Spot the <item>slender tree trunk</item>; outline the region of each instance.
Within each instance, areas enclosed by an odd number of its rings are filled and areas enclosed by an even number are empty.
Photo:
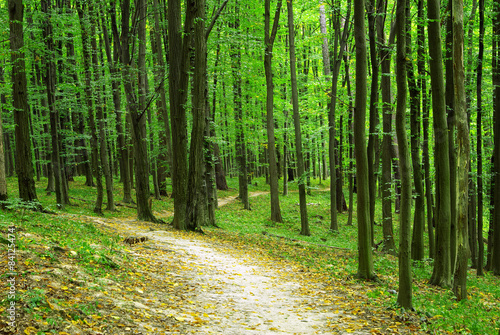
[[[370,207],[369,209],[371,229],[371,241],[374,245],[374,235],[376,188],[376,170],[378,170],[379,163],[376,159],[376,148],[378,140],[378,124],[379,120],[378,113],[378,93],[379,71],[379,62],[377,58],[376,35],[375,25],[376,17],[376,0],[368,0],[367,12],[368,18],[368,28],[370,51],[370,62],[372,70],[371,77],[370,102],[369,109],[369,129],[367,153],[368,163],[369,196],[370,198],[369,203]]]
[[[3,201],[7,200],[8,196],[7,188],[5,160],[4,141],[3,126],[2,122],[1,111],[0,109],[0,201]],[[0,71],[0,83],[4,84],[3,75],[3,67]],[[2,101],[2,108],[4,104],[4,101]],[[0,208],[4,206],[0,203]],[[3,93],[2,96],[3,99]]]
[[[494,201],[494,212],[493,221],[489,224],[493,231],[491,245],[492,243],[491,269],[496,276],[500,275],[500,248],[496,246],[500,246],[500,163],[500,58],[500,53],[498,49],[498,41],[496,41],[496,52],[492,55],[495,60],[493,68],[493,85],[494,89],[493,94],[494,131],[494,151],[493,155],[494,159],[494,172],[495,179],[493,187],[494,189],[493,197]],[[494,14],[493,21],[493,36],[500,36],[500,13],[498,12]],[[496,0],[494,4],[496,6],[500,5],[500,1]]]
[[[188,230],[196,230],[208,224],[208,215],[207,198],[205,180],[205,158],[204,149],[207,90],[206,86],[207,80],[206,76],[207,66],[207,51],[205,31],[205,0],[194,0],[191,10],[194,16],[194,60],[193,83],[193,126],[191,136],[191,140],[188,181],[188,196],[186,220],[186,225]]]
[[[440,15],[440,10],[439,1],[435,0],[428,0],[428,39],[430,60],[429,61],[431,78],[432,96],[434,120],[436,180],[436,199],[436,222],[437,226],[436,233],[436,251],[433,272],[430,282],[435,285],[446,287],[451,287],[451,266],[450,243],[451,208],[449,144],[448,129],[446,118],[446,111],[444,81],[442,61]]]
[[[457,185],[457,162],[455,141],[456,133],[455,111],[454,100],[454,78],[453,73],[454,69],[453,64],[453,37],[452,16],[453,14],[452,1],[449,1],[446,22],[446,43],[445,62],[446,70],[445,95],[446,99],[448,130],[450,173],[450,185],[451,212],[450,235],[450,245],[451,271],[454,273],[457,250],[457,191],[455,185]]]
[[[155,81],[159,95],[159,99],[156,100],[158,115],[160,122],[163,122],[165,132],[160,135],[160,140],[163,147],[160,153],[160,162],[158,175],[159,179],[160,194],[167,197],[166,182],[167,168],[164,164],[168,164],[168,168],[172,170],[172,149],[171,130],[167,105],[166,93],[164,79],[165,81],[165,65],[162,44],[159,8],[158,0],[153,0],[154,26],[154,39],[152,39],[152,46],[153,58],[155,65]]]
[[[63,192],[63,182],[61,172],[63,168],[61,164],[59,141],[60,132],[59,125],[59,112],[55,105],[56,75],[56,70],[54,46],[52,32],[51,13],[52,5],[50,0],[42,0],[41,6],[44,17],[42,24],[43,28],[42,32],[44,37],[47,50],[43,58],[46,71],[44,79],[46,87],[47,99],[50,117],[51,146],[52,150],[51,161],[53,169],[55,184],[56,201],[59,206],[64,207],[65,203],[65,198]]]
[[[432,196],[433,192],[430,171],[429,142],[429,112],[427,88],[427,81],[425,67],[426,58],[425,39],[425,24],[421,23],[425,20],[424,15],[424,0],[418,0],[418,18],[420,23],[418,25],[418,41],[417,45],[418,51],[418,59],[417,63],[419,76],[420,76],[419,83],[420,90],[422,97],[422,108],[423,144],[422,150],[425,185],[425,193],[427,212],[427,223],[429,242],[429,258],[434,258],[435,252],[435,242],[433,222],[433,213]]]
[[[277,31],[282,1],[278,0],[271,33],[270,30],[270,0],[265,0],[265,47],[264,64],[266,77],[267,97],[266,101],[267,123],[267,136],[268,144],[270,185],[271,205],[271,220],[275,222],[283,222],[281,214],[279,199],[278,178],[278,174],[276,160],[276,151],[274,129],[274,89],[272,69],[272,65],[273,47],[275,38]]]
[[[102,179],[102,173],[99,162],[98,143],[97,127],[95,122],[92,89],[91,53],[90,49],[91,47],[90,36],[90,24],[88,7],[83,7],[87,5],[81,0],[77,1],[77,7],[81,29],[81,35],[83,47],[82,52],[83,61],[85,72],[85,95],[87,103],[88,123],[91,133],[91,164],[96,181],[97,196],[93,211],[98,214],[102,215],[103,190]]]
[[[301,230],[300,234],[308,236],[310,235],[310,230],[308,222],[307,212],[306,193],[304,175],[305,171],[304,160],[302,150],[302,142],[300,122],[299,106],[297,85],[296,70],[295,43],[295,36],[293,16],[293,0],[287,1],[288,19],[288,27],[290,47],[289,50],[290,56],[291,87],[292,91],[293,114],[295,133],[295,141],[297,160],[297,166],[299,178],[299,196],[301,220]]]
[[[38,200],[37,199],[32,162],[31,139],[29,121],[29,109],[27,97],[27,82],[25,68],[23,22],[23,4],[22,0],[8,0],[9,20],[9,33],[11,54],[12,74],[12,95],[15,127],[16,149],[16,173],[18,178],[19,196],[23,201],[34,202]]]
[[[416,80],[412,61],[406,63],[409,93],[410,97],[410,102],[411,156],[413,172],[415,192],[415,204],[413,226],[413,232],[411,244],[411,258],[414,260],[423,260],[424,256],[424,241],[425,213],[424,190],[422,178],[420,151],[420,124],[421,120],[420,111],[420,96]],[[412,58],[411,22],[410,7],[408,3],[406,10],[407,12],[406,16],[407,20],[406,25],[406,53],[408,58]]]
[[[385,40],[384,23],[387,10],[387,2],[383,1],[380,5],[379,10],[379,14],[377,18],[378,40],[380,46],[381,74],[381,85],[383,124],[382,159],[382,176],[381,180],[382,198],[382,205],[383,247],[383,251],[391,254],[396,255],[397,251],[394,239],[392,215],[392,158],[391,154],[392,138],[392,107],[391,78],[390,73],[391,69],[391,51]],[[393,40],[388,43],[392,44]]]
[[[397,0],[396,25],[397,44],[396,65],[397,101],[396,114],[396,122],[395,126],[397,135],[400,164],[401,182],[400,223],[399,256],[399,288],[397,301],[400,306],[406,309],[412,309],[412,288],[411,255],[410,234],[411,236],[411,207],[412,195],[410,154],[409,152],[405,121],[407,94],[407,80],[406,76],[407,66],[406,62],[407,56],[406,40],[407,36],[406,26],[407,14],[407,0]]]
[[[458,301],[467,299],[467,290],[466,283],[469,254],[468,233],[468,210],[469,196],[468,192],[469,176],[469,166],[470,148],[469,131],[466,107],[464,58],[463,54],[464,42],[463,15],[463,0],[452,0],[453,11],[453,37],[454,93],[454,103],[457,131],[457,140],[458,144],[457,163],[458,168],[457,175],[457,179],[458,183],[456,188],[457,198],[457,257],[455,273],[453,283],[453,290]]]
[[[336,150],[336,135],[335,133],[336,123],[335,117],[336,111],[338,79],[340,72],[340,68],[347,42],[350,19],[351,2],[348,0],[347,7],[347,11],[345,23],[343,29],[342,36],[340,30],[340,16],[337,12],[334,19],[335,31],[333,57],[334,55],[333,64],[331,99],[329,105],[328,121],[329,125],[329,148],[330,178],[330,208],[331,216],[330,229],[334,231],[338,231],[337,213],[338,211],[337,187],[340,186],[337,179],[339,167],[337,167],[336,160],[337,153]]]
[[[113,54],[111,56],[111,49],[108,31],[104,17],[102,19],[103,34],[108,62],[110,69],[111,77],[112,95],[116,119],[117,143],[117,148],[119,159],[121,179],[123,186],[123,198],[122,202],[127,203],[132,203],[130,173],[128,161],[129,159],[129,152],[127,148],[126,133],[123,127],[121,104],[121,86],[119,80],[119,48],[118,41],[114,41]]]
[[[354,144],[353,128],[352,126],[354,110],[351,98],[349,98],[348,131],[349,165],[349,195],[348,218],[347,225],[352,226],[353,219],[354,195],[354,154],[353,150]],[[346,55],[344,59],[347,85],[347,93],[349,97],[352,97],[350,82],[349,68],[348,59]]]
[[[168,0],[168,44],[177,46],[169,50],[169,73],[170,117],[172,129],[172,161],[176,163],[172,165],[172,181],[174,197],[174,215],[173,224],[176,229],[186,229],[187,181],[187,122],[186,118],[185,105],[187,101],[187,93],[189,77],[188,73],[189,61],[189,48],[190,34],[193,22],[193,18],[192,13],[186,11],[184,30],[181,27],[181,5],[180,0]]]
[[[478,250],[477,273],[478,277],[483,275],[484,252],[483,229],[483,166],[482,161],[483,157],[482,150],[482,78],[484,51],[484,0],[479,0],[479,14],[480,18],[479,27],[479,44],[477,70],[476,90],[477,98],[477,132],[476,130],[477,138],[477,219],[477,238]]]
[[[358,276],[363,279],[371,279],[375,276],[374,271],[372,254],[371,231],[369,208],[370,201],[369,196],[368,163],[366,147],[366,133],[365,129],[367,94],[367,54],[366,49],[364,13],[365,7],[365,0],[354,0],[354,33],[356,49],[356,88],[354,122],[354,139],[356,163],[357,199],[358,239]]]
[[[107,202],[106,210],[115,211],[113,188],[113,178],[109,160],[105,128],[104,105],[99,84],[94,86],[95,101],[95,105],[99,135],[98,134],[100,159],[101,165],[101,170],[105,178]],[[97,8],[92,5],[89,9],[91,28],[91,37],[92,59],[94,74],[94,79],[96,83],[101,83],[101,74],[98,56],[96,29],[96,23],[97,11],[94,10]]]

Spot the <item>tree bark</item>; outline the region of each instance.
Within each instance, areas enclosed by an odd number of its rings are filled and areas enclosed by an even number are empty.
[[[417,45],[418,51],[418,59],[417,63],[419,76],[420,76],[419,83],[420,91],[422,95],[422,109],[423,145],[422,151],[425,185],[425,193],[427,212],[427,223],[429,243],[429,258],[434,258],[435,252],[435,242],[433,222],[433,213],[432,194],[433,194],[431,177],[430,172],[429,141],[429,106],[427,90],[427,76],[425,67],[426,59],[425,38],[425,24],[421,23],[425,21],[424,14],[424,0],[418,0],[418,16],[419,20],[418,29],[418,41]]]
[[[127,142],[126,138],[128,134],[124,129],[122,120],[121,101],[121,86],[119,80],[119,41],[114,40],[113,51],[113,55],[111,55],[111,49],[107,27],[104,18],[102,18],[103,35],[108,62],[110,67],[111,79],[112,95],[116,119],[117,143],[117,148],[119,160],[121,179],[123,186],[123,203],[133,203],[131,192],[131,185],[129,163],[129,151],[127,147]],[[113,15],[112,24],[116,30],[116,19]]]
[[[368,28],[370,52],[371,76],[369,115],[369,129],[367,153],[368,165],[369,197],[369,208],[371,231],[371,241],[374,245],[375,204],[376,196],[376,170],[378,170],[379,163],[376,159],[376,147],[378,147],[378,124],[379,120],[378,113],[378,93],[379,71],[379,62],[377,58],[376,33],[375,27],[376,15],[376,0],[368,0],[367,10],[368,22]]]
[[[336,111],[338,79],[340,72],[340,68],[347,42],[349,29],[350,20],[351,2],[348,0],[347,7],[347,12],[342,34],[340,31],[340,15],[337,13],[334,20],[335,28],[333,58],[333,70],[332,75],[331,98],[329,105],[328,121],[329,127],[329,148],[330,178],[330,208],[331,216],[330,229],[333,231],[338,231],[337,212],[339,212],[337,194],[338,192],[337,187],[342,185],[338,183],[338,170],[341,168],[336,165],[338,155],[336,147],[336,136],[335,132],[336,124],[335,117]]]
[[[373,264],[371,238],[371,229],[369,209],[369,200],[368,161],[366,147],[366,133],[365,129],[367,94],[367,58],[365,32],[364,12],[365,4],[365,0],[354,0],[354,33],[356,49],[356,90],[355,103],[354,126],[354,139],[356,163],[357,193],[358,242],[358,276],[362,279],[371,279],[375,277]]]
[[[165,131],[160,134],[160,138],[162,149],[159,157],[160,163],[158,167],[158,172],[160,195],[167,196],[166,182],[167,170],[166,163],[171,171],[173,165],[172,158],[172,149],[171,130],[167,105],[166,93],[164,81],[165,79],[165,65],[162,44],[160,20],[158,0],[153,0],[154,26],[152,44],[153,59],[155,64],[155,81],[159,95],[159,99],[156,100],[159,120],[163,123]]]
[[[1,113],[2,112],[0,109],[0,201],[4,201],[7,200],[8,196],[6,176],[5,154],[4,147],[4,137],[2,120]],[[3,67],[0,71],[0,83],[4,84],[3,75]],[[0,208],[4,206],[0,203]],[[2,101],[3,106],[4,101]]]
[[[63,191],[61,171],[64,168],[61,165],[59,141],[60,132],[59,125],[59,112],[55,105],[56,75],[56,69],[54,48],[52,32],[51,13],[52,5],[50,0],[42,0],[41,6],[44,17],[42,25],[43,29],[42,30],[47,50],[43,58],[43,61],[46,72],[44,79],[45,83],[50,119],[51,147],[52,151],[51,160],[54,175],[56,199],[57,203],[60,207],[64,207],[65,201]]]
[[[91,163],[92,169],[96,178],[96,185],[97,193],[96,200],[93,211],[102,216],[103,191],[102,178],[102,173],[99,162],[98,143],[97,127],[95,122],[92,86],[91,56],[90,25],[88,5],[84,1],[80,0],[76,2],[81,29],[82,47],[82,55],[84,67],[85,79],[85,94],[87,105],[88,119],[88,123],[91,133]]]
[[[453,11],[453,65],[454,69],[453,73],[454,77],[454,103],[457,133],[458,150],[457,157],[457,179],[458,183],[456,187],[457,201],[457,255],[456,266],[453,283],[453,290],[457,300],[467,300],[467,288],[466,284],[469,254],[468,231],[468,209],[469,197],[468,190],[469,178],[470,148],[469,131],[466,108],[465,85],[465,75],[463,50],[464,46],[463,11],[463,0],[452,0]]]
[[[266,125],[268,145],[269,165],[269,178],[271,201],[271,220],[275,222],[283,222],[281,214],[279,199],[278,178],[278,170],[276,160],[276,151],[274,129],[274,89],[272,67],[272,56],[274,42],[277,31],[282,1],[278,0],[271,33],[270,30],[270,0],[265,0],[265,48],[264,63],[266,78],[267,96],[266,103],[267,121]]]
[[[299,178],[299,199],[301,219],[301,235],[310,236],[310,230],[308,222],[305,183],[305,171],[304,160],[302,150],[302,142],[300,122],[299,106],[297,85],[296,70],[295,43],[295,36],[293,16],[293,0],[287,1],[288,19],[288,27],[290,47],[289,46],[290,60],[291,86],[292,90],[293,115],[295,132],[295,141],[297,161],[297,167]]]
[[[379,14],[377,18],[378,39],[381,64],[381,85],[383,124],[382,159],[382,176],[381,180],[382,198],[382,205],[383,247],[383,251],[391,254],[396,255],[397,251],[394,239],[392,215],[392,158],[391,154],[392,138],[392,109],[391,78],[390,74],[391,62],[391,51],[385,40],[384,23],[387,11],[387,2],[383,1],[379,7]],[[388,44],[392,44],[392,39]]]
[[[11,54],[12,74],[12,95],[15,127],[16,149],[16,172],[18,179],[19,196],[23,201],[34,202],[38,201],[36,192],[32,162],[31,140],[29,114],[29,109],[27,95],[27,82],[25,68],[23,23],[23,11],[24,9],[22,0],[8,0],[9,22],[9,34]]]
[[[107,202],[106,210],[115,211],[113,188],[113,178],[109,159],[106,134],[105,129],[104,106],[102,97],[102,93],[100,89],[101,85],[98,84],[94,86],[95,102],[95,106],[99,136],[98,134],[100,159],[101,165],[101,170],[105,178]],[[100,68],[101,64],[99,64],[96,32],[97,18],[98,13],[96,9],[95,5],[90,5],[89,11],[91,30],[91,39],[92,61],[94,72],[94,79],[96,83],[101,83],[101,72]]]
[[[189,64],[189,45],[191,30],[193,22],[193,14],[186,10],[184,29],[182,31],[181,22],[181,7],[180,0],[168,0],[168,43],[177,47],[169,49],[169,73],[170,117],[172,132],[172,159],[173,163],[172,170],[172,181],[174,197],[174,215],[173,224],[176,229],[186,229],[187,181],[187,171],[188,167],[187,158],[187,124],[185,107],[187,100],[187,93],[189,76],[188,72]]]
[[[407,82],[406,73],[407,69],[406,58],[407,58],[406,51],[407,28],[406,24],[407,16],[407,0],[397,0],[396,25],[397,44],[396,65],[397,101],[396,112],[396,122],[395,126],[398,141],[399,161],[401,177],[400,229],[399,248],[399,286],[397,302],[401,307],[412,310],[412,288],[411,255],[410,234],[411,236],[411,207],[412,195],[411,174],[410,157],[405,121],[407,94]]]
[[[205,159],[204,148],[207,90],[206,86],[207,82],[206,74],[207,68],[207,49],[205,31],[205,0],[194,0],[194,2],[190,2],[192,8],[187,8],[194,14],[194,59],[193,82],[193,95],[192,99],[193,113],[193,126],[191,136],[188,182],[188,196],[186,210],[186,229],[194,231],[200,229],[201,226],[207,225],[208,219],[208,215],[207,198],[205,180]]]
[[[450,229],[451,222],[450,175],[449,147],[448,128],[446,118],[446,112],[444,83],[442,59],[440,17],[440,10],[439,1],[435,0],[428,0],[428,40],[430,60],[429,60],[431,79],[435,142],[435,160],[436,178],[437,182],[436,187],[436,222],[437,226],[436,233],[436,251],[433,272],[430,281],[431,284],[444,287],[451,287]]]
[[[476,130],[477,138],[476,144],[477,146],[477,240],[478,250],[477,273],[478,277],[483,275],[484,252],[483,229],[483,166],[482,161],[483,157],[482,150],[482,83],[482,76],[484,52],[484,0],[479,0],[479,14],[480,18],[479,27],[479,38],[477,72],[476,88],[477,100],[477,132]]]
[[[493,155],[494,159],[494,172],[495,179],[493,187],[494,191],[493,197],[494,205],[493,209],[494,213],[493,220],[490,225],[493,231],[492,237],[492,241],[491,269],[495,275],[500,276],[500,248],[496,246],[500,246],[500,172],[500,90],[500,53],[498,49],[498,42],[497,40],[496,51],[493,55],[494,60],[493,71],[493,85],[494,89],[493,93],[494,133],[494,151]],[[500,33],[500,13],[496,12],[493,18],[493,32],[494,36],[498,36]],[[500,5],[500,1],[495,1],[495,6]]]
[[[406,63],[407,78],[410,98],[410,119],[411,137],[410,141],[411,145],[411,157],[413,172],[415,192],[415,202],[412,239],[411,244],[411,259],[421,261],[424,257],[424,239],[425,213],[424,190],[422,176],[420,153],[420,124],[421,120],[420,109],[420,95],[415,76],[413,65],[413,60]],[[406,25],[406,53],[408,58],[412,59],[411,20],[410,6],[407,4]]]

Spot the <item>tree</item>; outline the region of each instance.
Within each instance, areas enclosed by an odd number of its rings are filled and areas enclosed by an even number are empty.
[[[234,41],[231,52],[232,60],[231,64],[233,79],[233,101],[235,112],[236,136],[235,148],[236,150],[236,159],[238,170],[239,192],[239,197],[245,209],[249,210],[250,208],[248,192],[248,183],[247,150],[245,138],[243,109],[242,94],[242,80],[241,51],[238,45],[239,41]],[[239,37],[240,33],[239,2],[235,2],[235,20],[232,26],[235,31],[235,35]]]
[[[4,141],[3,126],[1,114],[1,108],[0,111],[0,201],[5,201],[8,197],[7,187],[6,174],[5,162]],[[0,71],[0,83],[4,83],[3,76],[3,67]],[[2,101],[2,106],[4,102]]]
[[[330,208],[331,216],[330,229],[334,231],[338,231],[337,213],[338,209],[337,204],[337,178],[336,151],[335,145],[336,139],[335,131],[336,125],[335,117],[337,100],[338,81],[341,63],[344,55],[344,51],[346,48],[350,26],[350,21],[351,1],[348,1],[347,6],[347,12],[342,34],[340,32],[340,14],[337,9],[334,15],[335,33],[334,38],[332,83],[331,98],[329,106],[328,120],[329,130],[329,149],[330,179],[330,195],[331,193]]]
[[[389,45],[393,44],[394,40],[394,30],[392,27],[389,42],[387,45],[384,29],[384,26],[387,9],[387,2],[383,1],[379,7],[379,14],[377,18],[378,39],[381,64],[381,84],[383,133],[382,148],[382,174],[381,179],[382,201],[382,205],[383,245],[383,251],[396,255],[396,248],[394,238],[392,216],[392,159],[391,155],[392,139],[392,109],[391,78],[390,74],[391,60],[391,51]]]
[[[406,9],[407,5],[407,0],[397,0],[396,25],[397,44],[396,65],[397,101],[396,114],[396,122],[395,126],[398,142],[400,172],[401,176],[400,228],[399,253],[399,288],[397,301],[400,306],[407,309],[412,309],[412,282],[411,261],[410,257],[411,253],[410,237],[411,233],[411,207],[412,195],[411,174],[410,157],[406,132],[405,117],[406,112],[407,90],[406,74],[407,68],[406,42],[407,34],[406,27],[407,13]]]
[[[76,3],[81,27],[82,49],[82,53],[84,68],[85,82],[84,86],[88,117],[88,125],[91,131],[91,163],[92,169],[96,177],[96,182],[97,196],[93,211],[98,214],[102,214],[103,191],[102,178],[102,171],[99,163],[98,142],[97,128],[96,126],[94,112],[94,100],[92,88],[91,54],[90,29],[90,22],[88,4],[80,0]]]
[[[308,236],[310,235],[307,213],[306,193],[305,186],[305,170],[302,149],[302,137],[301,133],[300,120],[298,96],[296,72],[295,41],[295,33],[293,17],[293,0],[287,1],[288,19],[289,44],[291,81],[292,93],[293,114],[295,133],[295,141],[297,165],[297,170],[299,177],[299,200],[301,219],[301,230],[300,234]]]
[[[468,233],[468,214],[469,194],[468,190],[469,180],[470,146],[468,121],[466,108],[465,85],[465,73],[463,57],[464,40],[463,23],[463,0],[452,0],[453,11],[453,41],[454,95],[454,102],[457,132],[458,151],[457,156],[457,164],[458,168],[457,175],[457,257],[456,266],[453,283],[453,291],[458,301],[467,299],[467,289],[466,284],[469,254]]]
[[[9,16],[11,60],[12,66],[12,97],[14,114],[16,146],[16,171],[18,179],[19,196],[23,201],[32,202],[37,202],[37,198],[32,161],[31,140],[28,98],[26,73],[25,68],[23,22],[24,8],[22,0],[8,0],[8,6]]]
[[[356,88],[354,120],[354,139],[356,162],[357,198],[358,238],[358,276],[363,279],[371,279],[375,277],[373,265],[371,237],[371,228],[369,210],[369,198],[368,163],[366,147],[365,129],[367,90],[367,68],[364,13],[365,5],[364,0],[354,0],[354,31],[356,54]]]
[[[277,31],[279,20],[282,1],[278,0],[277,4],[271,32],[270,31],[270,0],[265,0],[265,47],[264,64],[266,79],[267,96],[266,101],[266,114],[267,136],[268,144],[267,149],[269,157],[269,178],[271,201],[271,220],[275,222],[283,222],[279,201],[278,178],[278,172],[276,158],[276,152],[274,128],[274,89],[272,67],[273,46]]]
[[[436,233],[436,251],[433,271],[430,282],[431,284],[446,287],[451,287],[450,224],[451,226],[450,171],[448,135],[448,128],[446,118],[446,112],[444,83],[442,59],[440,17],[440,10],[439,1],[435,0],[428,0],[428,38],[429,54],[430,58],[429,62],[431,81],[433,114],[434,120],[435,148],[436,192],[436,222],[437,226]]]
[[[493,65],[493,81],[494,89],[493,94],[494,140],[494,150],[493,154],[494,160],[494,168],[495,174],[494,178],[493,193],[494,208],[493,221],[490,225],[493,229],[492,240],[493,250],[491,258],[491,269],[495,275],[500,275],[500,247],[500,233],[500,206],[500,135],[500,53],[498,49],[499,41],[496,39],[496,47],[493,53],[494,64]],[[500,13],[498,10],[493,17],[493,31],[495,38],[500,35]],[[500,5],[500,1],[495,1],[496,9]]]
[[[411,157],[414,181],[415,193],[415,205],[413,225],[413,232],[411,244],[411,256],[413,260],[423,260],[424,256],[424,226],[425,213],[424,190],[422,177],[420,153],[420,123],[421,119],[420,114],[420,93],[418,88],[413,66],[413,62],[406,62],[408,84],[410,99],[410,123],[411,133],[410,137],[411,149]],[[410,6],[408,5],[406,11],[407,11],[406,18],[406,53],[408,58],[412,57],[411,38],[411,23]]]
[[[207,54],[205,22],[205,0],[197,0],[189,3],[193,8],[188,8],[194,16],[194,25],[193,29],[194,39],[194,58],[193,81],[193,94],[192,98],[193,112],[193,126],[191,136],[188,182],[188,196],[186,210],[186,228],[193,231],[198,229],[202,226],[207,224],[208,220],[207,198],[205,180],[205,156],[204,152],[206,105],[207,97],[207,80],[206,76],[207,68]]]
[[[184,30],[182,30],[181,14],[181,7],[180,0],[168,0],[168,44],[177,46],[169,50],[169,74],[170,118],[172,130],[172,180],[174,199],[174,211],[173,226],[177,229],[185,229],[186,225],[185,221],[186,217],[187,193],[187,171],[188,167],[187,158],[187,122],[186,118],[185,107],[187,100],[189,57],[189,51],[190,35],[193,18],[192,14],[188,11],[186,11]]]
[[[477,273],[478,277],[483,275],[484,250],[483,231],[483,166],[482,161],[483,157],[482,152],[482,147],[483,143],[482,136],[482,77],[484,50],[484,0],[479,0],[479,12],[480,18],[478,55],[476,88],[477,98],[477,132],[476,130],[477,140],[476,144],[477,148],[477,213],[477,226],[478,252]]]

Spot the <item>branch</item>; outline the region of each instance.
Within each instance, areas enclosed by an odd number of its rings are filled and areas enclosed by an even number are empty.
[[[280,11],[282,4],[282,0],[279,0],[277,4],[272,30],[270,38],[270,45],[273,45],[277,32],[278,25],[279,21]],[[290,0],[286,0],[288,1]]]
[[[225,7],[229,0],[225,0],[221,6],[218,10],[213,16],[209,26],[206,31],[205,36],[205,37],[207,41],[210,34],[210,33],[213,28],[216,21],[220,15],[222,11]]]

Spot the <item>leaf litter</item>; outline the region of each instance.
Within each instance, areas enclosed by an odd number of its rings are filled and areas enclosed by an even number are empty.
[[[21,292],[33,291],[39,293],[30,316],[26,310],[21,313],[17,330],[22,334],[56,333],[61,334],[230,334],[414,334],[420,332],[415,325],[367,310],[358,300],[365,299],[355,290],[339,286],[341,282],[334,283],[319,273],[302,265],[272,256],[259,248],[227,239],[224,232],[209,229],[206,235],[171,230],[168,226],[137,221],[133,218],[106,218],[65,214],[70,219],[79,222],[91,222],[105,231],[116,233],[125,238],[132,236],[140,242],[123,247],[116,257],[108,258],[106,262],[117,265],[112,271],[92,273],[78,266],[75,255],[78,251],[68,250],[60,256],[56,264],[48,264],[43,260],[20,260],[24,275]],[[0,334],[8,329],[0,322]],[[96,243],[92,247],[97,250],[104,247]],[[41,238],[26,233],[34,241]]]

